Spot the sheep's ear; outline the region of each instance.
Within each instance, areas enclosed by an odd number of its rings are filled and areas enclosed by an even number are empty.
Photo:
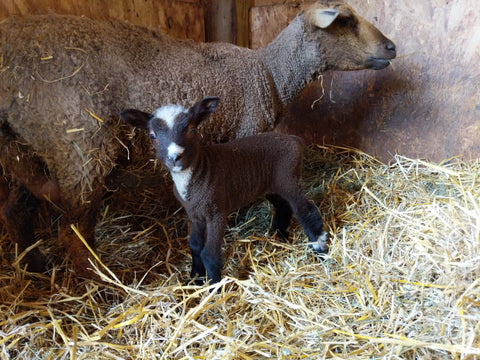
[[[133,126],[141,128],[148,129],[148,123],[151,118],[151,114],[139,110],[133,109],[129,109],[122,111],[120,114],[120,118],[128,123]]]
[[[196,126],[199,124],[212,113],[214,112],[219,102],[219,97],[210,96],[204,98],[191,107],[190,111],[192,115],[192,123]]]
[[[328,9],[319,9],[315,11],[312,17],[312,21],[314,25],[318,27],[323,29],[326,28],[332,24],[333,22],[337,17],[339,13],[339,9],[337,8],[330,8]]]

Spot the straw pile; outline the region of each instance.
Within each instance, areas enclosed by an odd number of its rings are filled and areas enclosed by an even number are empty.
[[[105,282],[78,282],[67,263],[59,257],[54,233],[39,233],[40,247],[52,261],[52,273],[32,276],[11,262],[15,251],[2,232],[0,294],[0,358],[5,359],[337,359],[373,358],[398,359],[480,359],[480,163],[452,160],[439,165],[395,156],[393,165],[384,165],[358,151],[327,147],[314,147],[307,151],[304,181],[309,196],[319,205],[331,235],[330,254],[321,262],[305,246],[306,238],[297,225],[290,244],[266,237],[271,211],[266,203],[258,203],[232,217],[225,239],[225,279],[213,289],[188,285],[189,252],[186,240],[188,225],[182,210],[173,211],[146,191],[133,204],[120,196],[107,200],[98,229],[98,254],[104,265],[97,270]]]

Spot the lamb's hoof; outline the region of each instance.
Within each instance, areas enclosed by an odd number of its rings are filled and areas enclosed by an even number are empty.
[[[269,235],[270,237],[274,237],[279,240],[286,242],[288,242],[289,236],[289,232],[287,231],[282,231],[278,229],[273,230],[273,229],[269,231]]]
[[[321,258],[325,258],[323,257],[328,253],[328,249],[326,244],[327,242],[328,237],[328,233],[324,231],[323,231],[321,235],[319,236],[318,237],[316,241],[310,242],[308,244],[313,250],[315,254],[320,255]]]
[[[193,275],[192,273],[191,275],[187,285],[193,285],[191,284],[198,286],[203,286],[205,283],[205,276],[200,276],[197,274]]]

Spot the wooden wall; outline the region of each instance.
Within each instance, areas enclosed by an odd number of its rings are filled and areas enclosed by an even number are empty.
[[[314,142],[354,146],[387,161],[396,153],[411,157],[419,157],[437,161],[460,155],[466,158],[480,158],[480,3],[475,0],[400,0],[394,1],[372,0],[349,0],[350,5],[361,15],[376,25],[382,32],[396,43],[398,56],[391,67],[380,71],[337,72],[325,73],[323,77],[323,88],[318,84],[309,86],[292,108],[285,123],[288,130]],[[251,38],[253,47],[261,46],[269,42],[296,13],[296,1],[261,0],[266,4],[257,3],[251,12],[252,31]]]
[[[39,14],[50,13],[81,15],[96,19],[115,18],[125,20],[135,24],[153,28],[159,28],[164,32],[181,39],[188,38],[203,42],[205,38],[203,6],[200,0],[0,0],[0,20],[10,15]]]

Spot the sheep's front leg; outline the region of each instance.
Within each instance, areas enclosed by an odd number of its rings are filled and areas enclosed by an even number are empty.
[[[221,279],[221,271],[223,267],[223,263],[222,246],[224,233],[226,225],[226,219],[223,215],[219,214],[207,220],[206,229],[206,238],[205,245],[201,253],[201,258],[207,273],[207,277],[211,284],[218,283]]]
[[[6,182],[0,194],[0,207],[2,211],[1,217],[5,224],[9,236],[12,242],[17,243],[19,251],[23,251],[35,243],[33,222],[37,212],[39,201],[26,187],[18,183],[14,185],[11,189],[7,189]],[[37,247],[26,254],[22,262],[27,264],[27,270],[34,272],[41,272],[45,271],[45,259]]]
[[[191,227],[192,227],[191,232],[189,239],[189,245],[192,257],[192,264],[191,277],[197,285],[202,285],[206,272],[201,256],[202,251],[204,247],[205,239],[205,224],[198,222],[192,222]]]
[[[90,263],[88,259],[93,257],[90,252],[78,236],[72,229],[72,225],[76,227],[89,246],[95,250],[95,230],[99,205],[91,203],[78,207],[65,207],[72,209],[77,209],[69,214],[64,214],[60,222],[59,236],[65,247],[71,259],[73,267],[78,275],[85,279],[90,279],[95,277]]]

